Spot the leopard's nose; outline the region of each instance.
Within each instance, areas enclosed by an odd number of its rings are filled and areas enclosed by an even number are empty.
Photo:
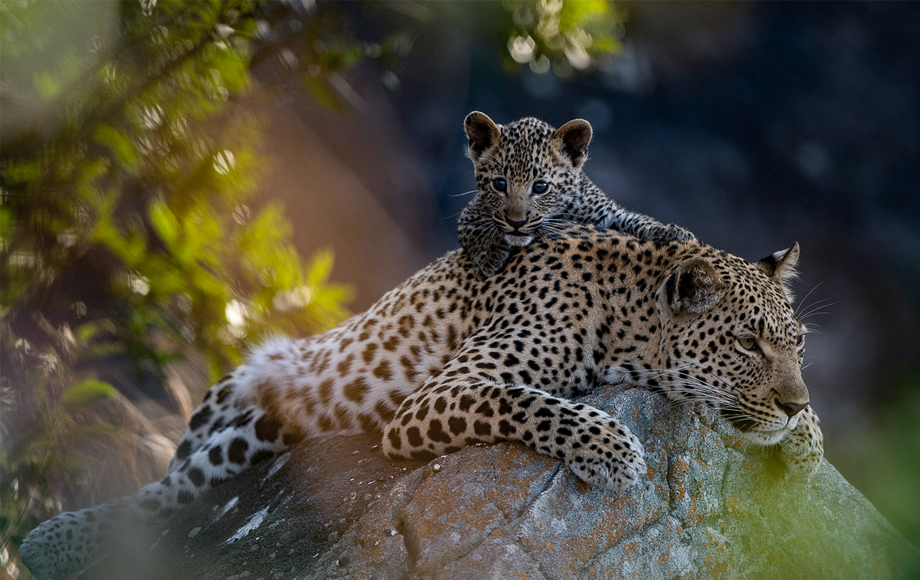
[[[524,220],[519,221],[508,219],[506,219],[506,221],[513,229],[518,230],[523,226],[526,224],[526,219]]]
[[[808,406],[808,403],[798,403],[790,402],[786,403],[780,402],[777,398],[776,402],[777,406],[789,417],[793,417],[803,409]]]

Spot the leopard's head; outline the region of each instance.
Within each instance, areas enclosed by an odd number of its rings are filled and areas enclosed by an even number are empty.
[[[718,409],[752,444],[769,445],[777,443],[796,426],[810,402],[809,393],[801,374],[807,330],[791,306],[792,296],[787,283],[794,277],[799,248],[797,244],[755,263],[750,263],[730,255],[715,252],[685,259],[665,280],[656,293],[656,306],[662,325],[662,338],[659,352],[666,362],[657,383],[672,399],[701,402]]]
[[[474,164],[478,189],[488,200],[492,215],[482,216],[482,228],[497,228],[510,246],[524,246],[529,244],[544,225],[544,220],[560,211],[577,195],[581,169],[587,157],[587,148],[593,133],[588,121],[580,119],[572,120],[557,129],[535,118],[526,118],[504,125],[495,124],[486,114],[477,111],[468,115],[465,121],[465,130],[469,140],[469,155]]]

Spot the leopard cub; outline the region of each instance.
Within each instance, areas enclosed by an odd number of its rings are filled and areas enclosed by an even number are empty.
[[[469,154],[475,168],[478,193],[461,214],[458,226],[460,244],[472,262],[477,273],[483,279],[491,276],[504,266],[512,247],[525,246],[545,232],[552,231],[561,220],[596,225],[604,229],[613,229],[647,240],[672,241],[695,241],[695,235],[680,226],[663,224],[648,216],[628,211],[609,198],[590,180],[582,169],[592,135],[591,125],[583,119],[572,120],[557,129],[536,118],[524,118],[506,125],[498,125],[484,113],[476,111],[465,117],[465,130],[469,140]]]

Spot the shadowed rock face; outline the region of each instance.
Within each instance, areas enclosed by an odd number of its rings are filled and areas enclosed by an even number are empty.
[[[706,410],[669,406],[664,399],[644,391],[609,387],[584,398],[625,422],[645,445],[649,473],[643,481],[620,495],[584,484],[558,463],[513,443],[469,448],[426,464],[386,462],[379,452],[379,441],[365,437],[332,438],[311,443],[232,480],[170,518],[125,530],[119,548],[80,578],[193,579],[431,578],[435,579],[526,578],[787,578],[814,579],[910,578],[920,574],[920,554],[827,462],[807,483],[785,478],[777,461],[761,450],[745,451],[730,429]]]

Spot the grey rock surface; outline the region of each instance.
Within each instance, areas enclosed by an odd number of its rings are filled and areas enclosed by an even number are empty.
[[[417,578],[474,580],[498,578],[711,579],[750,578],[847,579],[920,577],[920,552],[905,541],[859,492],[826,462],[807,482],[786,477],[779,460],[766,451],[745,448],[732,430],[704,409],[670,406],[663,398],[641,390],[608,387],[583,399],[621,418],[645,444],[648,475],[639,485],[619,494],[584,484],[560,464],[514,443],[472,447],[425,464],[387,462],[379,451],[379,441],[363,437],[342,437],[313,442],[236,478],[170,518],[125,530],[114,552],[80,577],[87,580],[104,578],[224,580],[352,578],[357,579]]]

